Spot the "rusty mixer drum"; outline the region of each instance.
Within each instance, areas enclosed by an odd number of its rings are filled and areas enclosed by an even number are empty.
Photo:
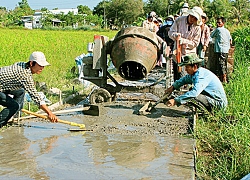
[[[136,81],[145,78],[150,71],[154,68],[160,55],[160,50],[158,44],[157,36],[149,30],[142,27],[129,27],[123,29],[119,31],[112,42],[111,48],[111,52],[110,56],[114,65],[117,69],[120,76],[127,80]]]

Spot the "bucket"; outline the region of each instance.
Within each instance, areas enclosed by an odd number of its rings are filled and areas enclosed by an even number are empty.
[[[119,31],[112,42],[111,47],[111,51],[110,56],[114,65],[117,69],[120,76],[124,79],[134,81],[139,80],[145,78],[150,71],[154,68],[160,56],[160,50],[158,44],[157,36],[153,33],[147,29],[142,27],[129,27],[123,29]]]

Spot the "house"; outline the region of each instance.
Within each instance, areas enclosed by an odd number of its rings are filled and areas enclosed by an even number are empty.
[[[72,8],[70,9],[64,9],[50,10],[48,11],[51,12],[53,14],[59,14],[63,13],[64,14],[68,14],[69,12],[73,12],[74,15],[77,15],[78,13],[78,9],[76,8]]]
[[[36,28],[41,28],[42,26],[42,17],[47,15],[40,11],[36,11],[33,15],[27,16],[23,16],[21,20],[25,28],[31,29]],[[74,15],[76,15],[78,14],[78,10],[77,8],[74,8],[70,9],[65,9],[49,10],[49,13],[54,14],[54,15],[63,13],[64,14],[68,14],[69,12],[73,12]],[[59,26],[57,25],[61,23],[61,21],[57,19],[53,19],[52,21],[52,25],[55,26]]]

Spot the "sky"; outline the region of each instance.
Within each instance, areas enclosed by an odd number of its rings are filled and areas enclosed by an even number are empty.
[[[36,9],[40,9],[44,7],[48,8],[50,10],[55,9],[53,8],[66,9],[77,8],[78,5],[84,5],[88,6],[91,10],[101,2],[103,0],[27,0],[29,5],[30,5],[31,9],[36,10]],[[18,7],[18,2],[20,2],[23,0],[0,0],[0,6],[5,7],[9,10],[14,9],[17,5]]]

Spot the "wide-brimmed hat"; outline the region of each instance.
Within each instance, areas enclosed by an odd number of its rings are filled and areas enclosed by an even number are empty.
[[[206,13],[202,12],[204,13],[200,16],[207,18],[206,19],[205,23],[206,22],[208,21],[208,18],[206,14]]]
[[[151,11],[149,15],[153,17],[156,17],[157,16],[156,13],[157,12]]]
[[[46,66],[50,65],[46,60],[44,53],[37,51],[36,51],[32,53],[29,58],[29,61],[33,61],[40,65],[41,66]]]
[[[182,62],[177,65],[179,66],[184,66],[188,65],[197,64],[203,62],[203,59],[199,59],[195,53],[191,53],[193,54],[189,54],[187,55],[182,57]]]
[[[167,16],[165,20],[169,20],[167,19],[171,20],[169,19],[174,20],[174,16],[172,15],[168,15],[170,16]]]
[[[200,7],[196,6],[191,9],[188,9],[187,13],[190,15],[191,15],[197,18],[197,25],[200,25],[198,26],[202,25],[202,20],[201,16],[203,13],[203,11]]]
[[[182,7],[183,8],[189,8],[189,7],[188,3],[184,3]]]
[[[163,19],[160,17],[158,17],[157,20],[159,22],[163,22]]]

